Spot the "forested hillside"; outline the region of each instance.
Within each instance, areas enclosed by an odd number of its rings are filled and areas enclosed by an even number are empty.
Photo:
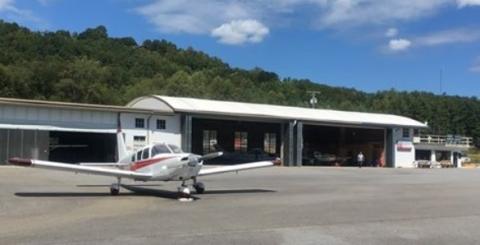
[[[398,92],[393,90],[374,93],[367,93],[353,89],[326,86],[307,80],[286,78],[281,80],[277,74],[257,68],[250,70],[233,68],[219,59],[196,50],[177,48],[174,44],[164,40],[147,40],[140,44],[130,37],[120,38],[108,37],[106,28],[101,26],[78,33],[71,33],[67,31],[45,32],[33,32],[16,24],[0,21],[0,97],[39,99],[121,105],[138,96],[150,94],[157,94],[278,104],[300,106],[308,106],[309,96],[306,91],[310,90],[321,91],[318,107],[346,110],[392,113],[411,117],[421,121],[428,121],[433,133],[470,135],[480,140],[480,101],[476,98],[449,96],[440,96],[424,92]]]

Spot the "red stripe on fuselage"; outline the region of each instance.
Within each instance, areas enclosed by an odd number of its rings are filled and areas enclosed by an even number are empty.
[[[143,168],[150,165],[155,164],[168,159],[174,158],[174,156],[170,156],[168,157],[164,157],[148,159],[140,161],[134,163],[130,168],[133,171],[135,171],[141,168]]]

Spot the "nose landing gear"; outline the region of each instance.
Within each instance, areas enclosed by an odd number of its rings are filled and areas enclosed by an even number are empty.
[[[193,201],[193,199],[191,195],[190,190],[186,184],[185,185],[185,181],[183,181],[181,186],[179,187],[178,188],[178,200],[184,202]]]
[[[203,194],[205,191],[205,187],[203,183],[201,182],[195,182],[193,185],[194,188],[197,194]]]
[[[193,200],[191,194],[191,192],[185,180],[181,182],[183,183],[182,184],[179,188],[178,186],[178,196],[180,201],[189,201]],[[197,182],[196,178],[193,178],[193,183],[192,187],[195,189],[195,193],[198,194],[203,194],[205,191],[205,185],[201,182]]]
[[[203,194],[205,191],[205,185],[201,182],[197,182],[197,180],[195,176],[193,179],[193,185],[192,185],[195,190],[197,194]]]

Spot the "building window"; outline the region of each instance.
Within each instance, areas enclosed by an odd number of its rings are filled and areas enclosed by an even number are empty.
[[[134,136],[133,139],[134,143],[133,141],[133,146],[134,150],[137,150],[144,147],[146,143],[146,137],[144,136]],[[137,157],[137,161],[141,158]]]
[[[160,130],[166,129],[166,122],[165,120],[157,119],[156,124],[156,128]]]
[[[235,132],[234,147],[235,152],[247,152],[248,144],[248,136],[247,132]]]
[[[145,142],[146,138],[145,136],[144,136],[134,136],[134,142],[140,143],[141,141],[142,143]]]
[[[414,136],[420,136],[420,130],[418,129],[414,129]]]
[[[267,153],[272,154],[276,154],[276,134],[274,133],[265,133],[264,138],[264,151]]]
[[[217,144],[217,131],[213,130],[203,130],[203,154],[205,154],[217,151],[218,150],[216,146]]]
[[[135,128],[144,128],[145,126],[145,119],[141,118],[135,118]]]
[[[410,129],[408,128],[403,128],[402,133],[403,138],[410,138]]]

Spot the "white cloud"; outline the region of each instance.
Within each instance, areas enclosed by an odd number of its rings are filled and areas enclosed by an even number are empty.
[[[441,30],[443,31],[434,32],[421,36],[412,36],[407,39],[391,39],[388,46],[391,51],[402,51],[411,48],[415,43],[415,47],[430,47],[444,45],[464,43],[472,43],[480,40],[480,30],[477,28],[456,28],[458,29]],[[475,66],[471,69],[480,72],[480,57],[476,61]]]
[[[424,18],[432,16],[448,8],[461,8],[480,4],[480,0],[247,0],[203,0],[199,1],[185,0],[151,0],[148,4],[141,5],[134,11],[146,18],[159,32],[170,33],[211,34],[212,30],[217,28],[223,24],[236,20],[246,20],[251,19],[259,21],[270,28],[282,25],[286,23],[290,25],[309,23],[315,28],[324,29],[343,29],[364,26],[379,25],[383,27]],[[398,30],[392,27],[392,32],[386,36],[392,38],[398,36]]]
[[[406,39],[391,39],[389,43],[389,47],[391,51],[402,51],[406,50],[411,47],[412,43],[410,40]]]
[[[337,27],[354,26],[376,24],[387,24],[399,21],[409,21],[430,16],[436,13],[443,7],[453,3],[454,0],[404,0],[400,1],[396,0],[333,0],[331,1],[324,1],[323,6],[324,11],[319,21],[320,25],[324,27]]]
[[[445,30],[428,34],[427,35],[415,38],[415,42],[422,46],[433,46],[449,44],[458,43],[469,43],[474,42],[480,40],[480,30],[476,28],[458,28],[456,29]]]
[[[0,12],[8,12],[6,11],[14,12],[18,12],[19,10],[15,7],[15,3],[14,0],[0,0]]]
[[[241,2],[229,1],[222,1],[208,0],[200,1],[178,0],[157,0],[150,4],[137,8],[136,11],[146,17],[160,32],[179,33],[202,34],[210,33],[211,30],[223,23],[236,19],[248,19],[254,16],[255,10],[247,8],[247,6]]]
[[[211,35],[214,37],[219,38],[219,42],[227,44],[236,45],[246,43],[257,43],[262,41],[269,32],[269,29],[261,23],[256,20],[249,19],[247,20],[235,20],[228,23],[225,23],[211,31]]]
[[[15,6],[15,0],[0,0],[0,14],[4,14],[0,17],[10,20],[21,22],[27,21],[28,22],[32,22],[36,24],[45,25],[45,21],[35,16],[30,10],[26,9],[21,9]]]
[[[449,6],[465,7],[478,4],[480,0],[360,0],[251,0],[247,1],[229,0],[204,0],[200,1],[178,0],[153,0],[148,4],[138,7],[135,11],[147,18],[158,30],[165,32],[207,33],[214,27],[227,22],[238,19],[256,19],[273,24],[286,18],[299,18],[292,14],[300,11],[309,12],[306,17],[314,26],[322,28],[341,28],[365,25],[380,24],[384,25],[402,21],[410,21],[430,16]],[[312,11],[303,11],[307,9]]]
[[[398,29],[394,28],[390,28],[386,31],[385,36],[391,38],[392,38],[397,36],[399,32],[398,33]]]
[[[461,8],[471,6],[480,6],[480,0],[457,0],[458,7]]]

